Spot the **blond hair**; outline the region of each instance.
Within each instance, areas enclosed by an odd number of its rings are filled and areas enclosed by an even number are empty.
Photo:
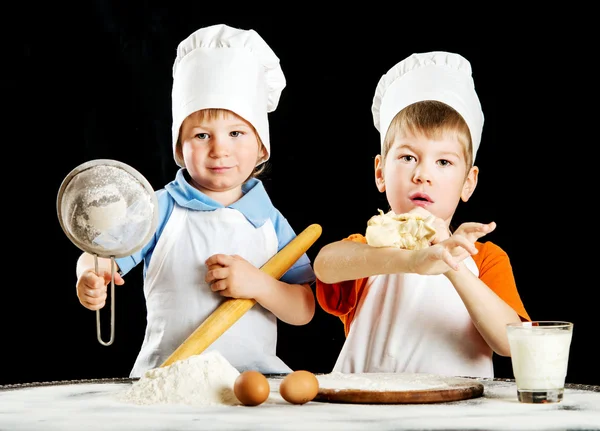
[[[208,109],[202,109],[191,114],[187,117],[195,117],[197,122],[217,120],[224,118],[228,114],[239,116],[230,110],[217,108],[210,108]],[[178,165],[185,167],[185,163],[183,158],[181,138],[181,129],[183,126],[183,121],[180,129],[178,139],[176,144],[175,159]],[[250,176],[245,180],[247,181],[252,178],[258,177],[265,169],[267,163],[263,163],[258,166],[256,166]],[[249,124],[258,141],[259,149],[264,146],[255,128],[250,123]]]
[[[382,159],[385,160],[387,154],[396,137],[407,133],[416,134],[421,134],[430,139],[438,139],[443,135],[450,132],[462,145],[467,168],[467,174],[473,163],[473,149],[470,131],[467,124],[464,119],[455,109],[444,103],[432,100],[427,100],[414,103],[401,110],[393,119],[386,134],[382,150]]]

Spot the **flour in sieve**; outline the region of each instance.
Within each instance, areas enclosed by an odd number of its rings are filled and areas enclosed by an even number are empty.
[[[410,373],[349,373],[333,372],[329,374],[317,375],[320,389],[343,390],[391,391],[404,391],[417,390],[438,389],[448,387],[447,382],[442,377],[428,374]]]
[[[136,248],[142,239],[146,238],[152,226],[154,208],[151,196],[139,181],[121,168],[105,165],[98,165],[81,172],[74,177],[68,185],[64,193],[62,205],[63,219],[70,233],[85,246],[87,251],[103,254],[110,252],[116,254],[123,253]]]
[[[210,351],[202,354],[192,356],[184,360],[177,361],[168,366],[149,370],[124,393],[118,397],[120,401],[135,404],[183,404],[195,406],[240,405],[233,391],[233,387],[236,379],[240,373],[217,351]]]
[[[85,203],[87,220],[82,214],[77,222],[82,225],[88,224],[90,228],[103,232],[112,229],[127,222],[127,202],[116,186],[112,185],[109,185],[96,189],[93,194],[86,196],[87,200]],[[93,205],[97,202],[102,202],[102,205]]]

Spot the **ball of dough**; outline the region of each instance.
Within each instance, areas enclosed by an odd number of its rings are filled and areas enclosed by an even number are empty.
[[[416,250],[428,247],[436,232],[432,224],[433,217],[427,218],[415,213],[396,214],[391,210],[385,214],[379,209],[379,215],[373,216],[368,222],[365,236],[368,244],[375,247],[393,247],[411,250]]]

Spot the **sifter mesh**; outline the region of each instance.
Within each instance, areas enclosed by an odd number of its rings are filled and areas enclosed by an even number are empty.
[[[132,168],[119,162],[107,160],[96,160],[83,165],[76,169],[64,180],[59,195],[58,206],[59,218],[66,234],[80,249],[102,257],[121,257],[129,255],[141,248],[150,238],[154,231],[156,222],[156,198],[152,189],[145,179]]]

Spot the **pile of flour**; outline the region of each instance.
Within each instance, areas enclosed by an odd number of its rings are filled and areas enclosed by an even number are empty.
[[[119,400],[127,403],[140,404],[185,404],[195,406],[235,405],[240,404],[232,390],[236,379],[240,373],[217,351],[209,351],[174,363],[168,366],[149,370],[125,392],[118,396]]]

